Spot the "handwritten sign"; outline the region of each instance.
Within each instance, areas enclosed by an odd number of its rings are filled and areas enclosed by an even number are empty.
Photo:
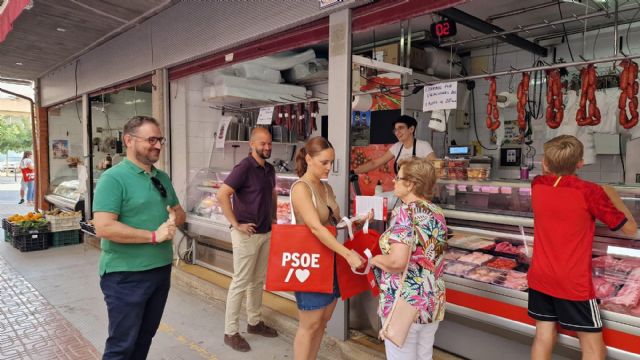
[[[424,87],[423,111],[425,112],[437,110],[456,109],[457,107],[457,81],[442,83]]]
[[[260,125],[271,125],[273,117],[274,109],[274,107],[267,107],[263,108],[260,108],[259,115],[258,114],[257,124]]]

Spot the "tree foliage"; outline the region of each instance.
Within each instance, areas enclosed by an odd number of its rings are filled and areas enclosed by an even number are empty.
[[[6,153],[9,151],[13,151],[20,152],[25,150],[29,150],[33,147],[32,140],[32,130],[30,121],[26,116],[19,119],[10,119],[6,116],[0,116],[0,153]]]

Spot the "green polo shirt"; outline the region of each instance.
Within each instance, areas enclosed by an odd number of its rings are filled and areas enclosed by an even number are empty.
[[[93,212],[106,212],[118,214],[118,221],[134,228],[154,231],[168,219],[167,206],[173,207],[179,204],[175,191],[167,174],[153,167],[150,175],[128,159],[124,160],[103,173],[98,182],[94,193],[93,206]],[[143,271],[167,265],[172,262],[173,249],[171,240],[156,245],[150,244],[128,244],[118,243],[102,237],[101,242],[101,254],[99,266],[99,274],[123,271]],[[154,176],[159,179],[167,191],[167,197],[163,198],[158,190],[154,187],[150,176]]]

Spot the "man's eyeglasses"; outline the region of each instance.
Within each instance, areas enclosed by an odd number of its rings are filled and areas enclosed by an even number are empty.
[[[160,181],[160,180],[153,176],[150,177],[150,178],[154,186],[159,192],[162,197],[165,198],[167,197],[167,191],[163,184]]]
[[[138,136],[131,134],[130,136],[138,138],[146,141],[151,145],[156,145],[157,143],[161,143],[159,144],[164,145],[166,142],[166,138],[162,137],[149,137],[147,138]]]

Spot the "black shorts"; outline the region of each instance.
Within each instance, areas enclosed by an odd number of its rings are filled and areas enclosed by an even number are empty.
[[[529,288],[528,312],[529,316],[540,321],[558,322],[562,328],[573,331],[584,332],[602,332],[602,322],[598,305],[595,299],[584,301],[574,301],[557,298]]]

